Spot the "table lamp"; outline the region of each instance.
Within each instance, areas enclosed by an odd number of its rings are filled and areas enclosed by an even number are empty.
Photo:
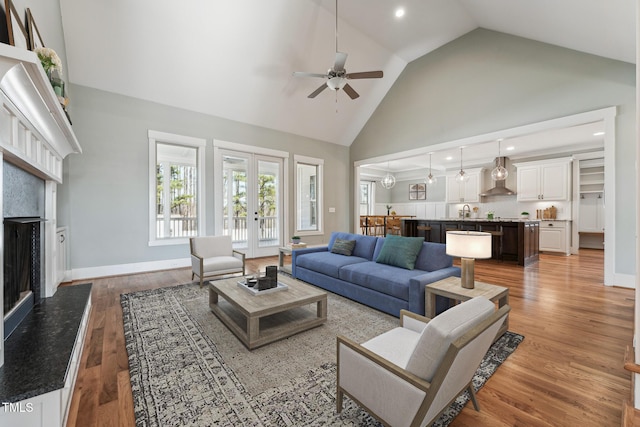
[[[469,231],[448,231],[446,234],[446,254],[461,258],[461,287],[469,289],[474,289],[474,265],[475,259],[484,259],[491,258],[492,250],[492,235],[489,233]]]

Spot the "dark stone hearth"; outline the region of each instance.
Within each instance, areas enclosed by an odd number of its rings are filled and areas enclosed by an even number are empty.
[[[63,388],[66,374],[83,315],[91,294],[91,284],[59,287],[54,297],[45,299],[31,311],[14,332],[5,342],[5,363],[0,369],[0,402],[16,402]]]

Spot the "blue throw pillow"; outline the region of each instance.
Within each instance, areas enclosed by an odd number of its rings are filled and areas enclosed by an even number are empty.
[[[382,248],[376,260],[377,263],[381,263],[391,265],[410,270],[414,269],[416,260],[424,242],[423,237],[406,237],[394,235],[387,235]]]
[[[356,242],[355,240],[347,240],[338,238],[335,241],[330,252],[347,256],[351,256],[355,246]]]

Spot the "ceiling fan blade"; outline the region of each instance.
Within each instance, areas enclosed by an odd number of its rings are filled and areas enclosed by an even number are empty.
[[[326,78],[329,77],[325,74],[316,73],[300,72],[294,72],[293,75],[295,77],[315,77]]]
[[[348,96],[352,99],[355,99],[359,97],[359,94],[348,84],[346,84],[343,88],[343,89]]]
[[[348,55],[345,53],[340,52],[336,52],[335,61],[333,69],[335,71],[343,71],[346,61]]]
[[[366,72],[359,72],[346,74],[345,77],[348,79],[359,79],[378,78],[382,78],[383,76],[383,71],[370,71]]]
[[[314,98],[329,86],[325,83],[322,85],[308,96],[308,98]]]

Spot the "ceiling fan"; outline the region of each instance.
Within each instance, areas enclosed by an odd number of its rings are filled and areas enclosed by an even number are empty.
[[[342,89],[351,99],[355,99],[360,96],[346,81],[353,79],[383,78],[383,71],[372,71],[348,73],[344,67],[347,59],[347,53],[339,52],[338,49],[338,0],[336,0],[336,11],[335,36],[336,52],[334,64],[325,74],[318,73],[298,72],[292,73],[296,77],[318,77],[328,79],[320,87],[307,96],[310,98],[314,98],[324,90],[328,88],[335,91]]]

